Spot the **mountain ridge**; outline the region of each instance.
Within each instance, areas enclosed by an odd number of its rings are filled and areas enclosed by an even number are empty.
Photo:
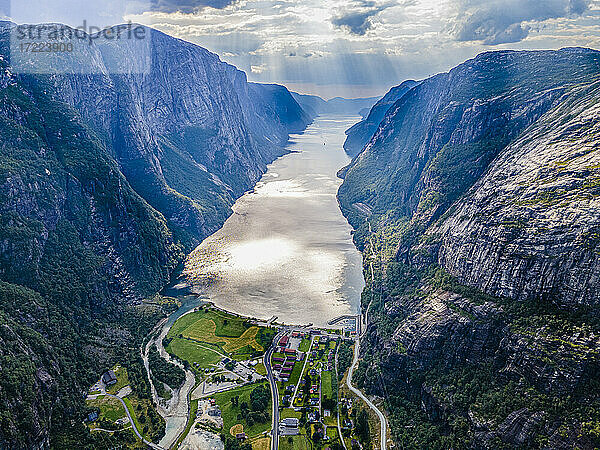
[[[370,394],[384,397],[394,439],[401,446],[424,448],[594,448],[600,445],[596,431],[600,393],[593,376],[600,368],[597,265],[598,189],[598,85],[600,78],[600,52],[591,49],[571,48],[555,51],[505,51],[484,53],[446,72],[421,81],[390,108],[367,144],[345,170],[345,180],[338,193],[343,213],[356,228],[355,241],[363,251],[366,283],[362,307],[369,310],[369,325],[361,343],[362,361],[356,371],[356,383]]]
[[[118,362],[126,366],[133,391],[146,412],[149,437],[156,442],[164,432],[164,423],[154,409],[138,349],[144,337],[173,305],[159,298],[145,302],[163,287],[186,252],[223,224],[234,201],[257,182],[269,163],[282,154],[290,132],[300,132],[311,120],[285,89],[247,83],[246,75],[205,49],[152,30],[148,31],[156,57],[146,71],[138,70],[145,50],[135,42],[83,46],[79,55],[66,55],[65,72],[17,75],[8,63],[9,24],[0,27],[0,134],[3,140],[0,155],[0,350],[0,448],[100,448],[124,444],[118,434],[104,438],[91,434],[82,423],[87,414],[82,395],[104,370]],[[109,70],[115,62],[121,65],[117,74]],[[278,109],[270,106],[276,97]]]

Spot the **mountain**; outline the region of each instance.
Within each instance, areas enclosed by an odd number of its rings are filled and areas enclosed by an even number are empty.
[[[234,200],[256,183],[271,161],[282,154],[289,133],[303,130],[311,120],[284,87],[248,83],[245,73],[221,61],[218,56],[196,45],[175,38],[145,27],[147,40],[97,40],[98,44],[79,52],[72,66],[83,66],[90,72],[100,75],[57,74],[52,79],[58,98],[73,106],[104,137],[127,178],[139,194],[166,217],[171,227],[189,251],[205,237],[218,229],[230,212],[229,208]],[[147,72],[137,70],[148,55],[151,48],[151,61]],[[272,106],[274,99],[281,102],[277,109]],[[113,70],[118,65],[118,74]]]
[[[358,154],[371,138],[379,126],[386,113],[391,106],[418,83],[412,80],[407,80],[398,86],[394,87],[369,110],[362,120],[346,131],[347,138],[344,144],[344,149],[349,156],[353,157]]]
[[[343,211],[357,229],[355,240],[364,251],[367,284],[362,306],[369,311],[369,325],[361,347],[363,354],[356,381],[371,394],[385,397],[393,435],[400,447],[451,448],[598,448],[600,389],[596,375],[600,370],[600,342],[598,228],[600,224],[600,205],[598,201],[600,113],[597,103],[600,86],[600,52],[577,47],[553,51],[518,52],[510,51],[484,53],[445,73],[426,79],[402,96],[387,112],[375,134],[349,166],[338,195]]]
[[[118,362],[127,368],[129,379],[144,414],[148,436],[157,441],[164,432],[164,423],[152,407],[150,394],[139,353],[140,342],[171,306],[153,295],[165,285],[186,252],[224,223],[236,198],[252,187],[272,160],[281,155],[289,133],[301,131],[310,120],[285,87],[248,84],[245,74],[202,48],[149,29],[153,59],[147,70],[138,70],[146,61],[143,45],[132,40],[94,41],[74,53],[46,60],[49,65],[60,64],[60,70],[38,75],[17,75],[8,63],[9,32],[13,24],[1,23],[0,38],[0,326],[0,448],[102,448],[122,445],[120,433],[104,437],[89,433],[83,423],[86,411],[82,396],[103,371]]]
[[[366,98],[344,99],[346,98],[336,97],[326,101],[320,97],[313,95],[293,93],[291,94],[301,107],[313,118],[321,114],[334,114],[359,115],[364,109],[372,107],[379,98],[378,97]]]

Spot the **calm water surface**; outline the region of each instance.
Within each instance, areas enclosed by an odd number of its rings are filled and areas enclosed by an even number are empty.
[[[359,117],[328,116],[318,118],[303,135],[293,135],[287,149],[294,152],[274,161],[253,191],[238,199],[233,208],[234,213],[219,231],[208,238],[191,254],[186,263],[184,275],[195,288],[218,306],[245,315],[261,318],[277,317],[287,323],[324,325],[328,320],[346,313],[359,313],[360,294],[364,286],[361,256],[352,243],[351,228],[338,207],[336,193],[341,181],[335,173],[350,161],[342,147],[345,136],[344,131],[358,121]]]

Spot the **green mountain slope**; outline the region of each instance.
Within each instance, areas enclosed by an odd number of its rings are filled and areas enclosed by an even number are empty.
[[[600,215],[596,182],[600,158],[597,149],[600,115],[597,107],[600,53],[584,49],[569,49],[553,52],[503,52],[483,54],[451,71],[421,82],[391,108],[374,137],[349,167],[339,195],[344,212],[358,229],[355,239],[364,252],[367,287],[363,295],[363,308],[369,306],[369,327],[363,339],[363,356],[355,380],[370,393],[384,397],[394,438],[402,448],[594,448],[600,445],[600,386],[596,375],[600,370],[600,322],[598,312],[598,270],[600,266],[596,238]]]

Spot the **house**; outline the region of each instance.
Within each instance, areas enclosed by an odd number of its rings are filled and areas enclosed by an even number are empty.
[[[343,428],[349,428],[349,429],[353,428],[353,423],[351,419],[344,419],[343,424]]]
[[[317,422],[318,418],[317,417],[317,413],[313,411],[308,414],[307,417],[308,422],[312,423]]]
[[[273,357],[273,361],[276,362],[283,362],[284,360],[284,358],[278,357]]]
[[[93,411],[88,414],[87,419],[90,422],[92,422],[98,419],[99,415],[98,411]]]
[[[319,398],[315,397],[312,397],[309,402],[310,406],[318,406],[319,402]]]
[[[292,385],[288,385],[287,387],[286,385],[285,391],[286,393],[290,393],[294,391],[294,386]]]
[[[279,345],[282,347],[287,347],[287,346],[289,342],[289,337],[286,335],[279,340]]]
[[[241,440],[239,441],[243,441],[247,438],[246,437],[245,433],[241,432],[243,433],[237,433],[236,435],[236,439]]]
[[[212,407],[207,410],[207,414],[212,417],[221,417],[221,411],[219,407],[217,406],[213,406],[215,407]]]
[[[102,375],[102,380],[105,385],[108,386],[115,384],[117,380],[116,376],[113,370],[109,370]]]
[[[287,354],[295,355],[296,354],[296,350],[289,348],[287,348],[283,351]]]
[[[297,418],[286,418],[281,421],[281,425],[285,426],[286,427],[298,427],[299,425],[299,419]]]

